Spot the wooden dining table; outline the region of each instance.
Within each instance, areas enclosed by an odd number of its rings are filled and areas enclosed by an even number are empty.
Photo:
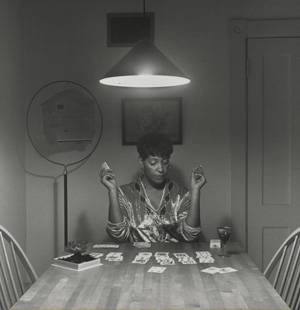
[[[290,309],[245,252],[237,243],[232,242],[228,244],[230,257],[219,257],[219,248],[211,248],[205,243],[152,243],[150,248],[137,248],[131,243],[120,244],[118,248],[94,248],[90,246],[87,251],[95,253],[102,253],[101,261],[102,265],[79,271],[51,265],[11,309]],[[156,252],[168,252],[170,257],[174,258],[175,264],[163,266],[154,258]],[[214,261],[213,263],[200,263],[195,251],[209,251]],[[152,256],[147,263],[143,264],[132,263],[139,252],[151,252]],[[173,253],[185,253],[196,260],[196,264],[183,264],[175,257]],[[224,268],[230,267],[236,270],[228,273],[207,273],[202,271],[210,267]],[[123,261],[106,261],[107,254],[113,252],[122,252]],[[166,267],[162,273],[153,273],[148,270],[153,266]]]

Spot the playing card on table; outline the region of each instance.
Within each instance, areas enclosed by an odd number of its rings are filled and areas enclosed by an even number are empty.
[[[155,266],[151,267],[148,271],[148,272],[157,273],[161,273],[165,271],[166,269],[166,267],[158,267]]]
[[[112,257],[107,260],[109,261],[123,261],[123,257]]]
[[[155,261],[156,259],[157,263],[162,264],[165,262],[165,264],[172,264],[171,260],[169,256],[169,252],[156,252],[154,256],[155,256]]]
[[[215,267],[211,267],[201,270],[201,272],[209,273],[210,274],[214,274],[218,272],[219,270],[219,268]]]
[[[116,244],[96,244],[92,247],[95,248],[119,248],[120,245]]]
[[[218,273],[223,274],[237,271],[239,271],[235,269],[230,267],[219,268],[217,267],[211,267],[207,268],[200,271],[212,274]]]
[[[123,261],[123,253],[121,252],[111,252],[107,254],[105,260],[112,261]]]
[[[210,252],[206,251],[196,251],[195,254],[196,252],[196,256],[199,260],[199,263],[214,263],[215,261],[213,257],[212,257]]]
[[[169,252],[157,252],[153,255],[156,257],[161,257],[162,256],[166,257],[167,256],[168,257],[169,256]]]
[[[114,257],[118,257],[123,255],[123,253],[121,252],[109,252],[106,256],[106,258]]]
[[[142,258],[136,257],[132,262],[132,263],[141,264],[146,264],[149,260],[149,258]]]
[[[186,258],[181,258],[180,261],[182,264],[197,264],[197,263],[192,257],[188,257]]]
[[[210,264],[215,262],[216,261],[212,258],[199,258],[199,263],[210,263]]]
[[[199,257],[211,257],[211,253],[208,251],[197,251],[195,252],[196,254],[197,259]]]
[[[219,268],[218,272],[222,274],[227,273],[238,271],[239,270],[230,267],[227,267],[223,268]]]
[[[197,262],[190,256],[186,253],[173,253],[173,254],[178,260],[178,262],[181,262],[183,264],[197,264]]]
[[[152,253],[150,252],[141,252],[137,254],[134,260],[133,262],[132,260],[132,263],[143,264],[147,263],[151,257],[152,255]]]
[[[189,257],[187,253],[173,253],[174,256],[178,259],[186,257]]]
[[[141,257],[147,258],[151,258],[152,257],[152,253],[150,252],[139,252],[136,257],[142,258]]]
[[[101,253],[89,253],[89,255],[95,258],[98,258],[103,256],[105,254]]]
[[[164,258],[159,261],[160,265],[175,265],[175,263],[174,259],[169,257],[166,257]]]
[[[134,246],[138,248],[149,248],[151,247],[151,243],[149,242],[134,242],[133,245]]]

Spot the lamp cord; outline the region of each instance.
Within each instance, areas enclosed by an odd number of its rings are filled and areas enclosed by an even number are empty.
[[[143,39],[146,40],[146,13],[145,4],[145,0],[143,0]]]

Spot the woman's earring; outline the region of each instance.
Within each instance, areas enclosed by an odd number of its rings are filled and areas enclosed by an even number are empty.
[[[139,169],[140,175],[143,175],[144,173],[144,171],[142,167]]]

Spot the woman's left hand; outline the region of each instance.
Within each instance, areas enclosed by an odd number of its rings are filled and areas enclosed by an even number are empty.
[[[192,169],[191,180],[191,190],[199,190],[204,186],[207,181],[202,168],[200,164],[199,166],[198,162],[195,167]]]

